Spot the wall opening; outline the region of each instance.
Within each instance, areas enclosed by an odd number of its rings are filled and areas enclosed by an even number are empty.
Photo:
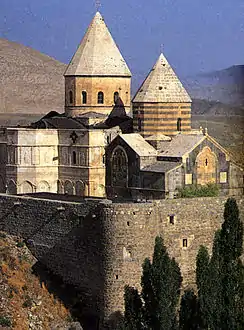
[[[181,117],[180,119],[179,117],[177,120],[177,131],[181,131],[182,121]]]
[[[117,92],[114,92],[114,103],[116,104],[119,99],[119,92],[115,91]]]
[[[72,164],[76,165],[77,163],[77,155],[75,151],[73,151],[72,154]]]
[[[186,247],[188,246],[188,242],[187,239],[183,239],[183,247],[187,248]]]
[[[101,90],[99,93],[98,91],[98,95],[97,102],[99,104],[103,104],[104,102],[104,94]]]
[[[69,91],[69,103],[72,104],[73,104],[73,92],[71,91]]]
[[[117,147],[114,151],[112,155],[111,163],[112,175],[112,186],[114,186],[127,187],[128,183],[128,162],[127,155],[125,151],[122,147]]]
[[[170,224],[174,224],[175,222],[175,215],[169,215],[169,220]]]
[[[82,104],[86,104],[87,102],[87,92],[86,91],[82,91]]]

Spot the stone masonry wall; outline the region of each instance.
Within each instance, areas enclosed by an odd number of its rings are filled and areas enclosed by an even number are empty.
[[[75,286],[83,295],[82,305],[87,309],[87,313],[95,315],[102,319],[108,319],[118,311],[123,311],[123,301],[124,287],[127,283],[140,289],[141,265],[146,257],[151,257],[153,252],[155,237],[161,235],[170,254],[179,262],[184,280],[183,287],[194,286],[195,278],[195,259],[200,245],[205,245],[211,250],[214,233],[221,225],[226,197],[164,200],[150,203],[112,203],[106,200],[85,200],[81,203],[49,200],[26,197],[8,196],[0,193],[0,229],[15,235],[19,235],[28,240],[30,247],[39,260],[66,282]],[[244,213],[244,198],[239,196],[237,200],[242,220]],[[187,247],[183,247],[183,240],[187,240]]]
[[[211,253],[212,244],[215,231],[220,227],[223,220],[223,214],[226,198],[207,198],[185,199],[164,200],[157,203],[145,204],[112,204],[102,210],[103,214],[105,228],[104,233],[106,237],[106,247],[105,251],[106,269],[104,289],[105,295],[105,315],[107,316],[123,309],[123,301],[124,287],[127,283],[140,289],[141,271],[141,265],[146,257],[151,257],[153,252],[155,237],[160,234],[163,238],[166,246],[170,255],[176,259],[180,266],[183,277],[183,287],[194,287],[195,277],[195,262],[197,253],[200,245],[204,245],[208,247]],[[239,197],[238,202],[242,219],[244,214],[244,199]],[[170,215],[174,216],[174,224],[170,223]],[[187,247],[183,247],[183,240],[187,239]]]

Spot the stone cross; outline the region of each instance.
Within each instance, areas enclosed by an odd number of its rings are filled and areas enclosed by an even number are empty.
[[[97,0],[95,1],[96,11],[99,11],[100,6],[101,8],[101,4],[100,0]]]

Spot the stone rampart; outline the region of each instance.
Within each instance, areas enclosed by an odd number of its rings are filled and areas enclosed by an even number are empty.
[[[19,235],[28,240],[30,247],[39,260],[66,282],[74,285],[82,293],[84,298],[83,305],[89,313],[107,319],[115,312],[123,310],[123,298],[124,288],[126,284],[140,288],[141,266],[146,257],[151,257],[156,236],[161,235],[170,254],[179,262],[184,280],[183,286],[194,286],[195,278],[195,259],[200,245],[205,245],[211,250],[214,234],[221,225],[226,197],[164,200],[150,203],[112,203],[106,200],[88,200],[80,203],[11,196],[7,196],[3,194],[0,198],[0,229],[12,234]],[[239,197],[237,199],[242,219],[244,214],[244,199]]]

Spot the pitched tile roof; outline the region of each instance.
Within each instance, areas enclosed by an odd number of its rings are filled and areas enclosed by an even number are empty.
[[[163,54],[161,54],[158,59],[156,63],[139,89],[134,98],[132,102],[187,102],[185,103],[191,102],[191,99],[187,92],[178,78],[172,68]]]
[[[136,133],[131,133],[129,134],[121,134],[119,135],[137,154],[142,157],[145,156],[155,156],[157,155],[157,151],[147,142],[145,140],[140,134]]]
[[[180,134],[175,136],[174,136],[171,141],[166,141],[161,143],[161,150],[158,156],[165,157],[181,157],[185,154],[189,152],[206,138],[207,137],[201,134],[198,135],[194,134]]]
[[[77,50],[69,64],[65,72],[64,76],[85,76],[89,75],[96,76],[126,76],[130,77],[131,73],[117,46],[114,41],[105,23],[103,18],[99,12],[97,12],[89,26],[84,37],[81,42]]]
[[[154,163],[141,169],[141,171],[155,172],[160,173],[165,173],[182,165],[182,163],[180,162],[161,161],[160,161],[158,161]]]

